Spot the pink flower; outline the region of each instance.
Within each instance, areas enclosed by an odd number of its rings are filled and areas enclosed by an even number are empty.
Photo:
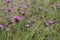
[[[46,21],[44,25],[47,27],[49,26],[49,23],[47,22]]]
[[[43,8],[40,6],[39,5],[38,10],[41,10]]]
[[[14,22],[18,22],[22,20],[22,17],[18,16],[13,16],[11,21]]]
[[[6,31],[9,31],[9,29],[10,28],[6,27]]]
[[[26,28],[27,26],[29,29],[30,25],[31,24],[26,24]]]
[[[8,12],[11,12],[12,8],[13,7],[9,7],[8,10]]]
[[[60,9],[60,3],[58,4],[57,5],[57,9]]]
[[[60,7],[60,3],[56,5],[58,6],[59,7]]]
[[[38,16],[33,16],[33,20],[35,21],[38,20]]]
[[[55,5],[52,3],[50,5],[54,10]]]
[[[0,28],[2,28],[4,26],[0,24]]]
[[[53,21],[51,20],[50,19],[49,24],[53,24]]]
[[[46,8],[45,13],[48,13],[50,11],[47,9]]]
[[[10,3],[10,0],[6,0],[7,3]]]
[[[20,11],[21,14],[24,15],[27,13],[24,11]]]

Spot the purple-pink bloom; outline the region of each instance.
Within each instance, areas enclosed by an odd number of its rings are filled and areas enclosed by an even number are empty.
[[[47,22],[46,21],[44,25],[47,27],[49,26],[49,23]]]
[[[47,9],[46,8],[45,13],[48,13],[50,11]]]
[[[60,7],[60,3],[56,5],[58,6],[59,7]]]
[[[41,10],[43,8],[40,6],[39,5],[38,10]]]
[[[28,27],[29,29],[30,25],[29,23],[25,25],[27,26],[25,27]]]
[[[21,14],[24,15],[27,13],[24,11],[20,11]]]
[[[10,0],[6,0],[7,3],[10,3]]]
[[[9,31],[9,29],[10,28],[6,27],[6,31]]]
[[[55,6],[54,3],[51,3],[50,5],[54,10]]]
[[[8,10],[8,12],[11,12],[12,8],[13,7],[9,7]]]
[[[57,5],[57,9],[60,9],[60,3],[58,4]]]
[[[4,27],[2,26],[4,25],[0,24],[0,28]]]
[[[48,20],[49,24],[53,24],[53,21],[51,19],[49,22]]]
[[[18,22],[22,20],[22,17],[20,16],[13,16],[11,21],[14,22]]]

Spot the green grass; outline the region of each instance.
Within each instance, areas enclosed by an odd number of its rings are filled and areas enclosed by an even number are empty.
[[[0,24],[3,24],[3,28],[0,29],[0,40],[60,40],[60,9],[59,10],[57,9],[56,4],[60,3],[60,0],[39,0],[37,2],[33,4],[33,0],[26,0],[27,2],[26,2],[29,6],[27,8],[20,8],[21,5],[25,6],[23,4],[25,4],[25,0],[10,0],[10,3],[6,3],[6,1],[5,0],[0,0]],[[9,28],[10,30],[9,31],[6,31],[5,27],[6,28],[6,23],[8,23],[9,22],[9,17],[13,16],[13,15],[18,15],[23,17],[23,20],[21,22],[18,23],[13,23],[13,24],[11,24]],[[45,27],[44,22],[46,22],[47,20],[51,20],[55,18],[56,19],[56,22],[48,27]],[[23,15],[19,14],[18,9],[23,10],[27,12],[27,14],[23,16]],[[29,19],[31,25],[30,28],[28,28],[25,26],[27,22],[27,20]],[[12,6],[13,8],[11,12],[7,12],[8,7]],[[54,3],[55,6],[54,6],[54,9],[49,5],[50,3]],[[39,11],[38,8],[40,5],[43,8]],[[47,9],[48,8],[49,11],[48,13],[45,13],[45,9]],[[34,16],[37,16],[37,20],[36,19],[33,19]],[[39,18],[42,17],[42,20]],[[15,5],[17,5],[16,7]],[[22,4],[22,3],[24,3]],[[33,7],[33,8],[32,7]],[[46,17],[45,17],[46,16]],[[35,21],[34,20],[35,20]],[[47,36],[46,36],[47,35]]]

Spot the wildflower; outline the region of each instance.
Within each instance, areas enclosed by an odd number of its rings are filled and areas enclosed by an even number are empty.
[[[59,9],[60,9],[60,3],[56,5],[58,10]]]
[[[18,16],[13,16],[11,21],[14,22],[18,22],[22,20],[22,17]]]
[[[42,8],[40,5],[38,8],[39,12]]]
[[[0,28],[2,28],[4,26],[0,24]]]
[[[53,24],[53,21],[51,20],[50,19],[49,24]]]
[[[33,20],[35,21],[38,20],[38,16],[33,16]]]
[[[47,21],[50,23],[48,24],[54,24],[56,20],[55,19]]]
[[[51,3],[50,5],[54,10],[55,6],[54,3]]]
[[[50,23],[46,22],[43,24],[47,27],[50,25],[48,24]]]
[[[6,27],[10,27],[10,26],[12,23],[13,22],[8,22],[6,25]]]
[[[28,24],[27,22],[26,27],[28,27],[29,29],[30,26],[29,22]]]
[[[59,7],[60,7],[60,3],[56,5],[58,6]]]
[[[10,0],[6,0],[7,3],[10,3]]]
[[[8,12],[11,12],[12,8],[13,7],[9,7],[8,10]]]
[[[9,31],[9,29],[10,28],[6,27],[6,31]]]
[[[47,9],[46,8],[45,13],[48,13],[50,11]]]
[[[27,13],[24,11],[20,11],[21,14],[24,15]]]

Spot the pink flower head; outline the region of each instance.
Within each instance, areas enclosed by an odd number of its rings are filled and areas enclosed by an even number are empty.
[[[55,5],[52,3],[50,5],[54,10]]]
[[[50,11],[47,9],[46,8],[45,13],[48,13]]]
[[[26,24],[26,28],[27,26],[29,29],[30,25],[31,24]]]
[[[6,27],[6,31],[9,31],[9,29],[10,28]]]
[[[1,29],[3,25],[0,24],[0,27]]]
[[[58,6],[59,7],[60,7],[60,3],[56,5]]]
[[[21,14],[24,15],[27,13],[24,11],[20,11]]]
[[[53,21],[51,20],[50,19],[49,24],[53,24]]]
[[[11,12],[12,8],[13,7],[9,7],[8,10],[8,12]]]
[[[12,22],[18,22],[22,20],[22,17],[18,16],[13,16],[12,18]]]
[[[11,2],[9,1],[11,0],[6,0],[7,3]]]
[[[41,10],[43,8],[40,6],[39,5],[38,10]]]
[[[57,5],[57,9],[60,9],[60,3],[58,4]]]
[[[49,23],[47,22],[46,21],[44,25],[47,27],[49,26]]]

